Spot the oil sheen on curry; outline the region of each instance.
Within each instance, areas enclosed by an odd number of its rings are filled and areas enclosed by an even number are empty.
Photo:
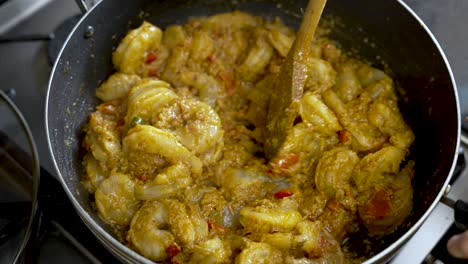
[[[85,129],[83,144],[88,153],[82,158],[85,171],[83,183],[94,196],[96,208],[102,219],[113,227],[123,243],[153,261],[175,263],[345,263],[362,261],[343,246],[350,234],[365,229],[372,237],[392,233],[412,211],[412,178],[414,174],[414,161],[405,160],[415,136],[399,111],[394,83],[388,75],[364,62],[351,58],[324,34],[319,34],[311,45],[306,82],[298,116],[285,141],[274,158],[267,161],[263,149],[268,101],[282,62],[294,40],[295,33],[278,19],[270,21],[241,12],[233,12],[191,19],[185,25],[172,25],[163,30],[147,22],[128,33],[115,50],[112,59],[116,71],[96,89],[96,96],[103,101],[91,115]]]

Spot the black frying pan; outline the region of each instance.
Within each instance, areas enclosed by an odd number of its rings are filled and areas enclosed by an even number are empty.
[[[420,20],[402,1],[374,0],[329,0],[323,14],[339,18],[339,22],[331,34],[344,48],[369,61],[376,67],[384,69],[384,61],[401,89],[400,107],[406,120],[410,124],[416,135],[412,156],[416,161],[416,175],[414,183],[414,210],[404,225],[392,234],[373,244],[372,251],[361,254],[376,254],[367,263],[385,262],[413,235],[439,201],[452,174],[459,144],[460,120],[456,86],[448,62],[433,36]],[[151,262],[117,241],[108,227],[91,207],[90,196],[80,182],[82,171],[78,157],[80,132],[88,116],[99,102],[95,97],[95,89],[113,70],[111,59],[112,52],[129,29],[139,26],[143,18],[162,28],[175,23],[182,23],[192,16],[207,15],[238,9],[269,18],[280,16],[286,24],[297,28],[300,22],[300,10],[306,6],[306,0],[290,1],[243,1],[227,1],[215,0],[195,1],[102,0],[85,15],[69,37],[56,63],[50,79],[46,108],[46,124],[50,150],[63,186],[82,219],[107,248],[124,262]],[[356,239],[355,245],[363,245],[360,237]]]

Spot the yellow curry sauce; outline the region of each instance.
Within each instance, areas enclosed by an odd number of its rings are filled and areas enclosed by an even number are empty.
[[[234,12],[193,19],[184,25],[174,25],[162,30],[147,22],[127,34],[115,51],[112,58],[116,71],[97,89],[96,94],[103,102],[90,117],[83,144],[88,151],[83,160],[86,173],[83,181],[88,190],[94,194],[97,211],[104,220],[120,231],[124,243],[151,260],[182,263],[345,263],[354,260],[341,247],[349,234],[364,226],[371,235],[382,235],[392,232],[412,210],[412,193],[413,161],[404,161],[415,137],[398,109],[394,84],[389,76],[363,62],[349,57],[333,42],[322,35],[311,46],[311,57],[307,59],[308,77],[296,121],[279,153],[271,160],[265,160],[263,148],[266,115],[269,96],[282,62],[294,40],[294,32],[278,19],[270,21],[241,12]]]

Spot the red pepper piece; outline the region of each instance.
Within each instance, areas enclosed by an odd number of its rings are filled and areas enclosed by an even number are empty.
[[[278,191],[278,192],[274,194],[275,198],[280,199],[291,196],[292,195],[294,194],[291,191],[287,190],[282,190]]]
[[[391,200],[389,194],[384,190],[380,190],[375,193],[374,194],[370,201],[367,205],[364,210],[365,214],[375,218],[377,219],[381,219],[385,217],[390,214],[391,206]]]
[[[338,132],[338,136],[341,143],[345,143],[349,141],[351,135],[350,134],[347,130],[342,130]]]
[[[148,64],[149,64],[157,59],[157,56],[155,52],[153,51],[149,51],[146,56],[145,63]]]
[[[173,257],[180,253],[182,251],[180,246],[176,243],[174,242],[165,250],[167,254],[171,257]]]

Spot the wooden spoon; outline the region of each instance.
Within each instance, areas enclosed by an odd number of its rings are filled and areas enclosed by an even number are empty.
[[[288,132],[292,127],[299,110],[299,101],[303,94],[303,90],[307,75],[306,61],[315,32],[317,26],[327,0],[309,0],[301,25],[295,40],[284,61],[281,67],[281,71],[274,84],[269,104],[267,119],[265,149],[266,156],[270,159],[274,157],[286,138]]]

